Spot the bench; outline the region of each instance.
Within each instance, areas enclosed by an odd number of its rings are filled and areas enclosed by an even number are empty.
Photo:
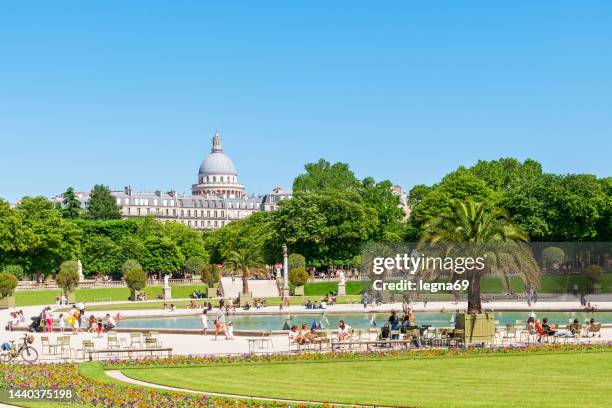
[[[358,346],[359,349],[362,346],[368,346],[372,345],[375,347],[391,347],[394,345],[398,345],[404,348],[404,349],[408,349],[412,343],[412,339],[398,340],[387,340],[383,339],[379,340],[359,341],[335,342],[331,342],[331,350],[333,353],[336,349],[340,351],[344,347],[348,346],[349,350],[353,350],[353,346]]]
[[[172,347],[159,347],[157,348],[137,348],[115,349],[109,349],[87,350],[86,352],[89,356],[89,361],[93,361],[93,354],[97,355],[99,360],[101,354],[106,354],[115,357],[126,354],[130,359],[134,354],[141,355],[148,355],[152,356],[156,353],[160,353],[162,357],[165,353],[168,357],[172,356]]]

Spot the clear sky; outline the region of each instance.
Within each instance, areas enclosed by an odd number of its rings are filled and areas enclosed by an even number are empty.
[[[248,192],[263,193],[278,185],[288,187],[307,161],[348,161],[358,176],[392,180],[408,189],[417,183],[433,183],[458,166],[506,156],[539,160],[548,172],[612,175],[612,2],[608,1],[307,1],[147,1],[1,2],[0,11],[0,196],[12,201],[24,195],[62,193],[69,184],[82,191],[99,182],[118,190],[129,183],[137,191],[174,188],[180,192],[188,192],[216,128],[221,132],[226,152],[234,161]]]

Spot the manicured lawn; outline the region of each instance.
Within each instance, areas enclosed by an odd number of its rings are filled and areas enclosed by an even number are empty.
[[[532,354],[411,359],[389,358],[377,361],[260,363],[171,368],[165,367],[128,368],[122,371],[129,377],[154,383],[198,390],[280,398],[365,404],[380,404],[396,406],[441,407],[574,407],[578,406],[607,407],[612,405],[612,352],[600,352]]]
[[[130,292],[126,286],[125,288],[86,288],[76,290],[76,297],[77,301],[92,302],[105,300],[120,301],[128,300]],[[35,291],[21,291],[15,292],[16,304],[17,307],[21,306],[54,304],[56,295],[61,294],[61,290],[39,290]],[[188,298],[196,290],[206,292],[207,287],[204,283],[200,285],[194,285],[172,286],[172,293],[173,298]],[[144,289],[149,299],[155,299],[156,296],[162,294],[162,286],[151,286]]]
[[[311,282],[305,284],[304,291],[305,296],[324,296],[330,292],[338,290],[338,282],[332,281],[328,282]],[[349,295],[359,295],[362,291],[370,289],[370,285],[369,281],[348,281],[345,286],[346,294]]]

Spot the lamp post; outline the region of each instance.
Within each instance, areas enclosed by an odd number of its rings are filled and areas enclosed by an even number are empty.
[[[283,258],[283,296],[288,298],[289,294],[289,289],[288,268],[288,253],[286,244],[282,244]]]

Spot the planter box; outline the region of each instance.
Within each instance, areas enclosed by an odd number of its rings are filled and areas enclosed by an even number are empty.
[[[489,313],[474,314],[458,313],[456,319],[455,328],[464,330],[464,338],[465,344],[484,343],[490,343],[494,341],[495,335],[495,320],[493,312]]]
[[[304,296],[304,286],[299,286],[294,288],[294,295],[297,296]]]
[[[10,296],[6,297],[0,298],[0,309],[4,309],[13,308],[15,307],[15,300],[14,296]]]

